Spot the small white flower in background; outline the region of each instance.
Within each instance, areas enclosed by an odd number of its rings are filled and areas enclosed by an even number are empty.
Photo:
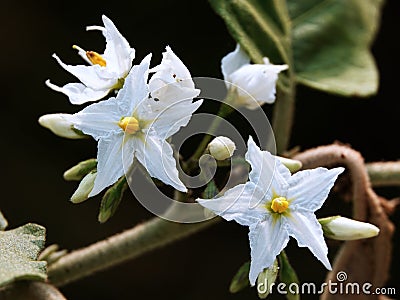
[[[358,221],[351,219],[338,216],[319,219],[319,221],[322,226],[325,236],[337,240],[354,240],[374,237],[379,234],[379,228],[372,224]]]
[[[276,83],[278,79],[278,74],[282,71],[287,69],[288,65],[274,65],[270,63],[268,58],[264,57],[264,64],[250,64],[250,59],[238,44],[235,50],[224,57],[221,62],[222,73],[225,81],[232,84],[228,84],[229,89],[234,92],[234,99],[231,104],[238,107],[243,106],[249,109],[255,109],[264,104],[265,103],[272,103],[275,101],[276,87]]]
[[[222,136],[218,136],[211,141],[208,146],[208,149],[210,153],[215,159],[220,160],[224,160],[231,157],[235,151],[236,147],[235,143],[230,139],[226,137]]]
[[[180,127],[187,125],[193,113],[201,105],[202,101],[192,102],[193,98],[201,92],[194,88],[168,87],[168,94],[161,94],[157,100],[149,97],[149,88],[147,82],[151,55],[148,55],[138,66],[134,66],[125,81],[124,87],[120,91],[116,97],[90,105],[78,113],[71,116],[74,127],[86,134],[92,136],[98,141],[97,168],[97,175],[89,197],[96,195],[104,189],[117,181],[124,173],[124,166],[132,165],[134,157],[145,167],[150,175],[181,191],[188,191],[179,178],[172,148],[165,140],[178,131]],[[183,64],[168,47],[167,52],[169,57],[173,57],[173,63],[168,62],[168,68],[174,69],[175,65],[180,68]],[[165,58],[160,65],[160,70],[164,68]]]
[[[38,120],[40,125],[51,130],[55,134],[61,137],[72,139],[79,139],[86,138],[85,134],[80,134],[75,128],[74,130],[73,124],[71,120],[71,115],[67,114],[59,113],[57,114],[49,114],[41,116]]]
[[[252,165],[248,183],[237,186],[229,190],[221,197],[213,199],[196,199],[200,204],[229,221],[234,220],[242,225],[249,226],[249,236],[251,252],[251,263],[249,276],[250,284],[254,285],[259,273],[272,265],[276,257],[286,246],[291,235],[296,239],[300,247],[308,247],[315,256],[330,270],[331,266],[327,256],[328,251],[321,226],[314,213],[322,206],[339,174],[343,172],[344,168],[335,168],[330,170],[323,168],[319,168],[297,172],[292,177],[289,170],[275,157],[266,151],[261,151],[250,136],[248,143],[248,150],[246,154],[246,160]]]
[[[90,66],[80,65],[74,66],[63,63],[55,53],[53,56],[62,67],[80,80],[82,83],[69,83],[61,87],[54,85],[47,79],[46,84],[55,91],[61,92],[68,96],[71,104],[82,104],[91,101],[96,101],[106,96],[110,91],[122,88],[125,79],[132,67],[132,61],[135,56],[135,51],[126,40],[119,32],[111,20],[103,15],[102,19],[105,27],[97,26],[88,26],[86,30],[101,30],[106,40],[106,48],[104,54],[101,55],[93,51],[86,51],[77,46],[73,47],[78,50],[78,53]]]

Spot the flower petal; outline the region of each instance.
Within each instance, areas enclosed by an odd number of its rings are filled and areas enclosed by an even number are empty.
[[[73,122],[74,127],[80,130],[86,134],[93,136],[97,140],[102,137],[108,136],[111,134],[115,134],[123,131],[118,125],[119,121],[123,115],[120,110],[121,108],[115,98],[110,98],[110,99],[96,103],[86,107],[81,111],[75,114],[70,117],[71,122]]]
[[[133,163],[133,157],[132,140],[125,140],[123,143],[124,134],[122,131],[121,133],[105,137],[100,139],[98,144],[97,167],[97,176],[92,190],[89,195],[89,197],[95,196],[103,190],[117,181],[120,177],[124,175],[124,167],[123,158],[125,161],[125,166],[129,163]]]
[[[194,84],[190,73],[186,66],[182,62],[171,49],[169,46],[167,46],[162,59],[161,64],[151,69],[151,72],[155,72],[149,82],[150,91],[153,92],[158,90],[162,87],[168,84],[175,84],[180,86],[194,89]],[[153,98],[157,98],[157,95],[152,95]]]
[[[196,199],[201,205],[211,210],[228,221],[234,220],[241,225],[249,226],[262,220],[266,214],[265,208],[258,206],[252,207],[251,203],[258,202],[257,198],[263,197],[262,191],[257,188],[253,183],[249,182],[245,184],[240,184],[229,190],[222,196],[214,199]]]
[[[308,211],[304,210],[292,210],[289,217],[286,218],[288,225],[288,229],[289,235],[294,237],[297,241],[299,247],[308,247],[315,257],[319,259],[329,271],[332,269],[329,261],[327,256],[328,250],[326,243],[323,236],[323,232],[320,224],[316,218],[313,212]]]
[[[328,169],[319,167],[315,169],[300,171],[294,174],[289,181],[289,188],[287,196],[288,199],[293,199],[291,205],[312,211],[318,210],[322,205],[326,199],[339,174],[343,172],[345,168],[336,168],[328,170]]]
[[[99,90],[94,90],[85,86],[84,84],[80,83],[71,83],[67,84],[62,87],[57,86],[51,83],[50,80],[46,80],[46,85],[55,91],[63,93],[68,96],[71,103],[77,105],[79,105],[91,101],[96,101],[101,99],[109,93],[109,89]]]
[[[224,78],[224,80],[229,81],[231,81],[230,76],[230,75],[243,66],[248,64],[250,63],[250,59],[245,52],[241,49],[239,44],[238,43],[234,51],[229,53],[224,57],[222,58],[221,63],[221,67]]]
[[[149,91],[148,90],[147,81],[151,57],[151,53],[144,58],[140,64],[133,67],[126,78],[122,89],[118,93],[116,100],[118,102],[119,110],[121,113],[120,117],[127,116],[131,116],[135,111],[137,107],[142,105],[146,105]]]
[[[251,262],[249,276],[250,285],[254,286],[259,273],[263,271],[266,268],[272,265],[276,257],[286,246],[289,240],[289,235],[286,229],[287,225],[286,224],[285,218],[280,217],[275,219],[270,214],[265,221],[256,224],[250,227],[249,237],[251,250]]]
[[[111,89],[117,82],[117,78],[107,78],[101,74],[104,73],[105,68],[98,65],[87,66],[81,65],[74,66],[63,63],[59,57],[55,54],[52,55],[62,67],[76,77],[86,86],[92,89],[96,90],[100,90]]]
[[[147,136],[135,138],[136,144],[135,148],[136,150],[135,155],[139,161],[147,170],[150,176],[156,178],[180,191],[185,192],[187,191],[187,189],[180,179],[176,165],[176,161],[173,155],[173,150],[170,144],[164,140],[161,139],[156,136],[146,135]]]
[[[110,72],[115,72],[118,77],[121,78],[125,77],[128,73],[132,66],[132,61],[135,57],[135,49],[130,47],[129,43],[127,41],[120,33],[112,21],[103,14],[102,18],[105,28],[106,29],[102,32],[106,39],[106,48],[104,53],[104,57],[107,63],[107,68],[110,68]]]
[[[248,150],[245,156],[246,160],[251,164],[251,171],[249,174],[249,180],[263,190],[264,194],[266,194],[266,200],[271,200],[273,193],[274,193],[280,196],[286,196],[287,190],[289,186],[288,181],[291,176],[290,171],[276,158],[267,151],[261,151],[250,135],[248,142]]]

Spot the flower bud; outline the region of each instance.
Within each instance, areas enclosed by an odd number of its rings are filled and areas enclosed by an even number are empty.
[[[69,114],[63,114],[59,113],[57,114],[49,114],[41,116],[38,121],[40,125],[51,130],[55,134],[61,137],[72,139],[80,139],[88,137],[78,130],[73,127],[73,123],[69,120],[70,116]]]
[[[220,160],[224,160],[231,157],[236,148],[235,143],[230,139],[226,137],[222,136],[218,136],[211,141],[208,146],[208,149],[210,153],[215,159]]]
[[[278,156],[277,157],[283,165],[285,165],[292,173],[296,172],[302,168],[302,162],[300,161],[287,158]]]
[[[68,181],[77,181],[82,180],[83,177],[96,168],[97,164],[97,159],[89,159],[79,163],[71,168],[65,171],[63,175],[64,179]]]
[[[8,223],[4,216],[3,215],[1,211],[0,212],[0,231],[5,230],[8,225]]]
[[[268,268],[266,268],[258,275],[257,282],[257,289],[258,295],[260,299],[266,299],[269,294],[273,283],[275,283],[278,273],[279,269],[277,260],[275,259],[273,265]]]
[[[287,69],[288,65],[274,65],[270,63],[268,58],[264,57],[264,64],[250,64],[250,59],[244,51],[237,45],[236,49],[224,57],[221,64],[223,74],[226,81],[231,84],[228,84],[230,105],[231,104],[238,107],[243,106],[249,109],[255,109],[265,103],[272,103],[275,101],[276,87],[276,83],[278,79],[278,74],[282,71]]]
[[[318,220],[322,226],[323,231],[325,236],[332,239],[339,240],[354,240],[373,237],[379,235],[379,228],[372,224],[358,221],[339,216],[335,216],[333,217],[329,217]]]
[[[74,193],[71,198],[71,202],[76,203],[80,203],[88,199],[90,192],[92,191],[97,174],[97,172],[91,172],[84,177],[80,183],[77,189]]]

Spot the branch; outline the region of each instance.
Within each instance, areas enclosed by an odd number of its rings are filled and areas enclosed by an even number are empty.
[[[17,282],[1,291],[0,289],[0,299],[5,300],[59,300],[66,300],[66,298],[62,295],[60,291],[53,286],[47,283],[35,281],[20,281],[22,282]]]
[[[58,287],[66,284],[123,262],[132,259],[157,248],[161,247],[190,235],[207,227],[219,221],[219,218],[215,218],[209,221],[193,224],[185,224],[175,223],[158,218],[154,218],[146,222],[131,229],[94,244],[82,249],[74,251],[64,256],[58,261],[49,267],[48,274],[50,282]]]
[[[374,187],[395,186],[400,186],[400,161],[396,161],[394,162],[379,162],[369,163],[366,165],[371,182]]]

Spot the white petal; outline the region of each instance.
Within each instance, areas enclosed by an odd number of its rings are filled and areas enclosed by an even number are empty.
[[[332,269],[329,261],[327,256],[328,250],[326,243],[323,236],[323,232],[320,224],[313,213],[305,210],[298,210],[294,211],[292,210],[289,217],[285,218],[288,223],[288,230],[289,234],[297,240],[299,247],[308,247],[315,257],[319,259],[329,271]]]
[[[105,28],[106,29],[102,31],[106,39],[106,48],[104,54],[104,58],[107,63],[107,68],[109,68],[116,73],[119,78],[122,78],[126,76],[131,68],[133,60],[135,56],[135,50],[132,48],[130,46],[126,39],[120,34],[118,30],[110,19],[103,15],[102,18]]]
[[[291,175],[289,170],[275,157],[267,151],[261,151],[250,135],[248,142],[248,150],[245,156],[246,160],[251,164],[251,171],[249,174],[250,181],[252,182],[265,192],[267,200],[271,200],[273,193],[285,197],[289,186],[288,181]]]
[[[238,89],[239,96],[244,106],[248,101],[250,106],[254,105],[254,98],[259,104],[268,103],[272,103],[275,101],[276,85],[278,78],[278,73],[288,67],[285,65],[280,66],[259,64],[250,64],[242,67],[230,75],[231,82],[242,89]],[[249,93],[253,98],[249,97]]]
[[[211,210],[218,215],[229,221],[234,220],[239,224],[249,226],[262,220],[267,213],[266,209],[261,206],[251,206],[251,203],[257,203],[259,198],[263,196],[262,192],[251,182],[247,182],[246,184],[240,184],[229,190],[221,197],[213,199],[196,199],[201,205]]]
[[[117,78],[113,78],[110,76],[105,76],[107,72],[104,67],[97,65],[88,66],[80,65],[74,66],[63,63],[57,55],[53,53],[53,56],[62,67],[76,77],[86,86],[92,89],[97,90],[111,89],[117,82]]]
[[[163,54],[163,58],[160,64],[152,69],[150,71],[155,73],[150,80],[149,85],[151,93],[152,92],[167,84],[173,83],[182,87],[194,88],[194,84],[190,73],[186,66],[182,62],[171,49],[168,45],[166,50]]]
[[[80,83],[71,83],[67,84],[62,87],[59,87],[53,84],[47,79],[46,84],[47,86],[56,91],[63,93],[68,96],[71,103],[78,105],[83,104],[90,101],[96,101],[101,99],[109,94],[109,89],[99,90],[94,90],[85,86],[84,84]]]
[[[144,104],[147,99],[149,91],[148,92],[147,80],[149,69],[150,62],[151,58],[151,53],[144,58],[140,64],[133,67],[132,68],[125,80],[123,88],[119,91],[116,100],[120,109],[119,109],[123,114],[119,117],[131,116],[134,112],[138,106]]]
[[[153,136],[147,135],[147,136],[135,138],[136,145],[135,148],[136,150],[135,155],[139,161],[147,170],[150,176],[156,178],[180,191],[185,192],[187,191],[187,189],[180,179],[176,165],[176,161],[173,155],[173,151],[171,145],[167,142],[158,138],[157,136]]]
[[[286,228],[287,226],[284,218],[278,218],[274,219],[270,214],[265,221],[256,224],[250,227],[249,237],[251,250],[251,262],[249,276],[250,283],[253,287],[260,272],[261,272],[266,268],[272,265],[276,257],[286,246],[289,240],[289,236]]]
[[[118,133],[123,132],[121,128],[118,125],[119,120],[120,122],[121,117],[129,115],[127,112],[121,111],[121,108],[115,98],[110,98],[110,99],[96,103],[86,107],[81,111],[71,116],[70,120],[73,122],[75,128],[76,128],[87,134],[92,136],[96,139]]]
[[[222,58],[221,63],[221,67],[224,78],[224,80],[229,81],[231,81],[230,76],[230,75],[243,66],[250,63],[250,59],[245,52],[241,49],[239,44],[238,43],[234,51],[229,53],[224,57]]]
[[[199,108],[203,101],[201,100],[192,103],[193,93],[194,89],[175,87],[171,87],[170,91],[175,91],[175,100],[171,103],[164,103],[162,98],[157,102],[152,99],[149,99],[152,112],[147,117],[155,121],[149,125],[154,129],[159,137],[166,139],[176,133],[182,126],[186,126],[190,120],[194,112]]]
[[[89,195],[89,197],[95,196],[103,190],[117,181],[124,173],[123,154],[125,160],[128,162],[133,162],[132,140],[126,140],[123,142],[124,135],[122,131],[121,133],[103,138],[100,139],[98,144],[97,167],[97,176],[92,190]],[[128,147],[123,151],[122,147]]]
[[[322,205],[326,199],[339,174],[343,172],[345,168],[336,168],[328,170],[328,169],[319,167],[315,169],[300,171],[294,174],[289,181],[289,185],[290,185],[287,196],[288,199],[293,199],[291,205],[306,209],[312,211],[318,210]]]

